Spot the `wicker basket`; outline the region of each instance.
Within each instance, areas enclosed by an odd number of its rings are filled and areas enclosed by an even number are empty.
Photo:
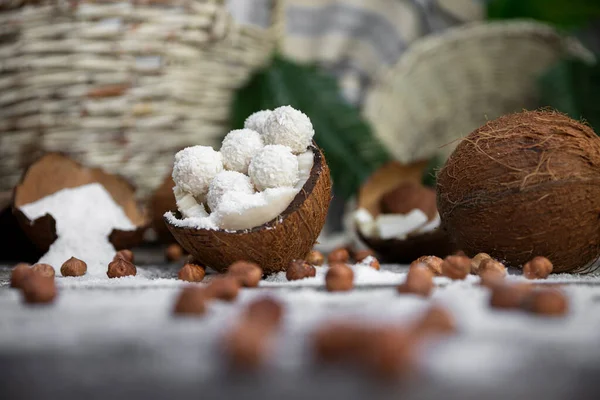
[[[273,30],[239,25],[232,21],[222,1],[214,0],[68,0],[27,1],[9,0],[0,6],[0,194],[5,200],[26,166],[43,152],[52,151],[63,152],[88,165],[102,167],[111,172],[123,175],[136,185],[142,198],[147,197],[169,171],[174,151],[191,144],[214,145],[227,130],[229,105],[234,91],[244,83],[254,69],[266,63],[274,44]]]
[[[378,136],[386,145],[398,161],[407,163],[430,158],[436,155],[446,158],[457,144],[456,139],[465,136],[488,120],[510,112],[538,107],[537,82],[539,75],[562,57],[569,56],[590,60],[594,57],[574,39],[561,36],[554,28],[540,23],[524,21],[476,23],[452,29],[440,35],[428,36],[414,43],[391,70],[382,75],[367,99],[364,112]]]

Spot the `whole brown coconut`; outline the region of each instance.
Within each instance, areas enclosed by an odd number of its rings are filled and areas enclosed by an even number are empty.
[[[600,255],[600,140],[590,128],[559,113],[548,111],[532,111],[507,115],[489,122],[466,137],[457,147],[439,174],[437,181],[438,206],[443,228],[453,236],[459,247],[472,256],[483,251],[511,266],[520,266],[535,256],[543,255],[552,261],[555,273],[589,270]]]
[[[324,224],[331,199],[331,182],[329,170],[324,157],[319,148],[314,144],[310,148],[314,154],[313,166],[308,180],[284,212],[274,219],[260,226],[245,230],[232,231],[199,229],[173,226],[165,217],[166,224],[177,241],[200,263],[222,272],[226,271],[228,266],[238,260],[245,260],[259,264],[266,274],[284,270],[292,260],[305,258],[311,250]]]

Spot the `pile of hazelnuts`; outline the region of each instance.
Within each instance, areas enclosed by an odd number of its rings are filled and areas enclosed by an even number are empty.
[[[337,248],[328,254],[327,263],[329,266],[325,279],[326,289],[329,291],[347,291],[353,289],[354,273],[348,264],[352,261],[368,266],[376,270],[380,269],[379,261],[374,257],[374,253],[370,250],[362,250],[353,252],[352,256],[347,248]],[[316,250],[312,250],[304,260],[295,260],[291,262],[286,271],[286,278],[290,281],[316,276],[316,266],[320,266],[324,264],[325,258],[323,254]]]
[[[416,357],[415,346],[427,338],[452,334],[456,331],[456,325],[453,317],[442,307],[434,305],[408,326],[368,326],[353,322],[324,322],[310,335],[309,346],[316,362],[323,364],[343,364],[357,367],[377,378],[393,380],[406,375],[413,370]],[[278,300],[268,295],[259,297],[246,305],[235,323],[224,332],[219,347],[225,360],[231,369],[246,371],[256,370],[264,366],[269,356],[271,344],[281,329],[285,306]],[[190,286],[183,288],[175,304],[174,313],[178,316],[198,316],[206,313],[206,301],[211,300],[233,301],[242,282],[229,274],[225,276],[213,279],[206,287]]]
[[[565,295],[560,291],[554,289],[535,287],[530,283],[509,282],[504,279],[507,275],[506,266],[499,261],[494,259],[485,253],[480,253],[471,259],[463,254],[450,255],[444,259],[433,256],[424,256],[419,258],[411,263],[405,282],[398,287],[399,293],[411,293],[429,297],[434,287],[433,276],[444,276],[454,280],[464,279],[470,274],[479,275],[481,285],[491,289],[490,306],[494,308],[511,309],[518,309],[541,315],[557,316],[564,315],[568,310],[568,303]],[[529,279],[546,279],[553,270],[552,263],[546,257],[537,256],[523,266],[523,276]]]
[[[57,296],[57,289],[55,283],[55,269],[51,265],[43,263],[38,263],[31,266],[26,263],[19,263],[13,269],[11,273],[10,287],[20,289],[23,295],[24,302],[34,304],[45,304],[52,303]],[[132,275],[136,275],[136,268],[133,262],[133,253],[129,250],[118,251],[108,266],[107,273],[108,278],[115,278]],[[82,260],[72,257],[63,263],[60,269],[62,276],[69,277],[78,277],[87,274],[87,264]]]

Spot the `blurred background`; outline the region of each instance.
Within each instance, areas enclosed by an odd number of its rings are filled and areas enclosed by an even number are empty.
[[[392,160],[408,165],[421,164],[424,184],[435,185],[435,169],[442,165],[458,139],[487,121],[509,112],[551,106],[600,130],[600,68],[596,62],[600,49],[600,3],[596,0],[95,0],[0,0],[0,232],[4,238],[0,252],[5,259],[37,259],[38,255],[24,235],[18,234],[11,212],[12,191],[28,166],[46,152],[61,152],[88,166],[99,167],[128,179],[137,189],[137,198],[154,223],[147,240],[173,241],[162,222],[162,214],[173,206],[170,173],[174,153],[184,147],[197,144],[217,146],[230,129],[241,128],[246,117],[256,111],[288,104],[308,114],[315,128],[317,144],[323,149],[334,179],[335,198],[321,242],[336,245],[350,241],[344,220],[365,180],[381,166]]]

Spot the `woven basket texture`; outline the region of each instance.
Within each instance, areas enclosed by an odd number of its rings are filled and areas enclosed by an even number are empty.
[[[273,30],[236,24],[230,17],[222,0],[81,0],[23,1],[2,1],[0,8],[0,196],[6,196],[18,181],[25,167],[46,151],[62,152],[90,166],[100,166],[110,172],[121,174],[137,186],[140,198],[146,198],[161,182],[171,168],[173,155],[178,149],[195,144],[215,145],[228,128],[229,105],[235,90],[246,82],[252,71],[267,63],[274,45]]]
[[[563,36],[550,26],[540,23],[528,21],[512,21],[510,22],[474,23],[451,29],[440,35],[432,35],[419,40],[412,45],[393,68],[382,74],[365,102],[364,114],[373,126],[376,134],[389,149],[396,159],[404,163],[408,163],[437,156],[443,159],[447,157],[461,138],[486,122],[507,113],[538,107],[537,78],[548,68],[562,57],[578,57],[592,62],[593,56],[580,43],[571,38]]]

